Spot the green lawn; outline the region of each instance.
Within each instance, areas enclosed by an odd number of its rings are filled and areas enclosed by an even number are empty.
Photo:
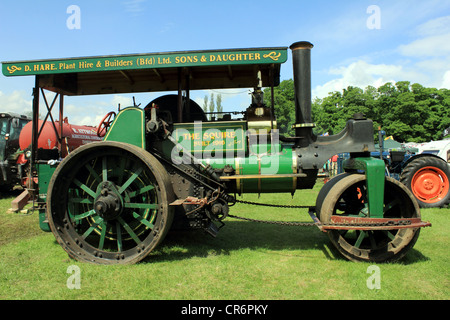
[[[371,264],[349,262],[340,257],[330,245],[327,236],[314,227],[296,227],[254,223],[229,218],[217,237],[213,238],[201,231],[173,233],[168,236],[162,245],[140,264],[125,266],[100,266],[80,263],[70,259],[54,239],[52,234],[39,231],[37,213],[30,215],[6,213],[14,196],[9,195],[0,200],[0,300],[41,299],[134,299],[159,300],[293,300],[340,299],[389,300],[418,299],[446,300],[450,298],[450,261],[448,252],[450,209],[422,209],[422,218],[434,225],[430,228],[424,228],[415,246],[401,262],[390,264],[379,264],[381,289],[368,289],[367,282],[371,274],[367,271]],[[311,222],[306,209],[282,209],[236,204],[230,212],[234,215],[262,219],[300,221]],[[294,198],[287,194],[258,195],[245,195],[244,200],[286,204],[300,204],[313,205],[320,185],[314,189],[298,191]],[[80,289],[68,289],[67,282],[72,274],[66,272],[73,264],[80,268]]]

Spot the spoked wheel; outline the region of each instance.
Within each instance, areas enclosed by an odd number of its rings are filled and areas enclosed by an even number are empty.
[[[395,261],[403,257],[409,249],[413,247],[419,235],[420,228],[404,228],[406,229],[383,230],[326,230],[332,243],[343,256],[352,261],[361,261],[380,262]],[[317,200],[316,209],[319,214],[320,221],[325,224],[330,223],[332,216],[366,217],[368,213],[368,201],[365,175],[359,174],[346,174],[338,176],[327,183],[334,182],[325,190],[320,192]],[[384,198],[384,218],[420,218],[420,210],[412,194],[405,186],[392,178],[386,176]]]
[[[141,260],[161,242],[171,225],[173,217],[173,210],[168,204],[174,200],[169,178],[163,166],[150,154],[142,149],[128,144],[115,142],[98,142],[80,147],[63,160],[55,171],[49,184],[47,204],[47,216],[51,230],[60,244],[69,255],[76,260],[100,264],[131,264]]]

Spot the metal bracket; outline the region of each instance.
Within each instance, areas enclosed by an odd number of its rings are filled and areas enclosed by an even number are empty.
[[[366,177],[366,182],[368,197],[369,216],[373,218],[382,218],[384,213],[383,211],[384,199],[385,170],[385,164],[383,160],[369,157],[360,157],[358,158],[351,158],[343,162],[343,168],[346,170],[364,170]]]

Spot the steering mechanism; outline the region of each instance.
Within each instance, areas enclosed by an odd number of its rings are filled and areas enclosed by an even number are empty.
[[[113,121],[114,121],[116,114],[114,111],[112,111],[105,115],[105,116],[101,121],[97,128],[97,136],[100,137],[104,137],[108,129]]]

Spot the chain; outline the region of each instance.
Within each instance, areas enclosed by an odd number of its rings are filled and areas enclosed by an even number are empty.
[[[229,214],[226,216],[233,218],[246,221],[262,223],[289,226],[301,226],[305,227],[320,226],[351,226],[348,224],[323,224],[313,215],[311,216],[315,222],[301,222],[279,221],[273,221],[263,220],[241,217]],[[309,209],[313,208],[312,206],[300,205],[281,205],[261,203],[254,202],[235,199],[233,199],[233,204],[238,203],[252,205],[272,207],[282,208],[301,209]],[[407,225],[412,223],[407,220],[405,221],[394,222],[392,221],[388,221],[384,223],[370,223],[358,224],[352,224],[352,226],[384,226],[403,225]],[[186,214],[191,214],[198,211],[204,207],[204,205],[200,205],[200,206],[194,209]],[[192,177],[187,171],[181,168],[174,166],[174,167],[188,175]],[[207,186],[212,189],[214,189],[202,181],[193,177],[196,181],[201,183]],[[215,201],[220,195],[220,191],[214,200]],[[165,160],[164,157],[160,157],[160,158]],[[210,203],[214,201],[210,201]]]
[[[323,227],[330,226],[360,226],[365,227],[378,226],[376,227],[383,226],[407,225],[411,224],[411,221],[407,220],[400,221],[396,222],[392,221],[388,221],[381,223],[372,223],[350,224],[338,224],[334,223],[328,224],[322,224],[315,216],[314,219],[317,222],[300,222],[278,221],[273,221],[263,220],[241,217],[229,214],[228,216],[236,219],[248,221],[261,223],[281,225],[288,226],[301,226],[306,227],[319,226]],[[306,208],[310,209],[312,206],[306,206],[284,205],[266,204],[240,200],[234,200],[239,203],[253,205],[274,207],[285,208]]]
[[[241,200],[237,200],[236,198],[235,202],[245,204],[263,206],[273,207],[284,208],[307,208],[307,209],[311,208],[311,206],[293,205],[283,205],[269,204],[253,202]]]
[[[310,222],[301,222],[279,221],[272,221],[255,219],[235,216],[235,215],[228,214],[228,216],[234,218],[247,221],[254,222],[270,224],[282,225],[287,226],[296,226],[311,227],[316,226],[316,223]],[[303,209],[307,208],[308,209],[312,207],[310,206],[294,205],[281,205],[261,203],[253,202],[249,201],[239,200],[236,199],[235,202],[238,203],[253,205],[262,206],[274,207],[283,208],[294,208],[299,209],[297,208]]]
[[[316,224],[311,222],[299,222],[279,221],[275,221],[261,220],[248,218],[235,216],[235,215],[228,214],[228,217],[234,218],[236,219],[248,221],[268,224],[272,224],[288,226],[296,226],[311,227],[316,226]]]

